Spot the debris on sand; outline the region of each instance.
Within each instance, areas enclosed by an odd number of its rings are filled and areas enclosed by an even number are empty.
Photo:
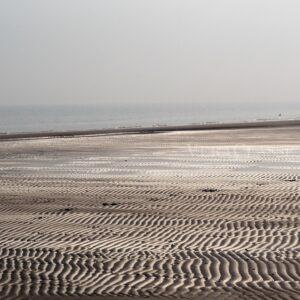
[[[69,212],[73,210],[73,208],[64,208],[65,213],[66,212]]]
[[[104,206],[115,206],[118,204],[113,202],[111,203],[105,202],[101,204]]]
[[[218,189],[214,188],[206,188],[201,190],[203,191],[201,192],[208,192],[208,193],[220,191]]]

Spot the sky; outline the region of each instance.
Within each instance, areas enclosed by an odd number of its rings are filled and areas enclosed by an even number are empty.
[[[114,0],[0,0],[0,104],[44,104],[163,103],[167,104],[186,103],[223,103],[266,104],[271,105],[278,103],[289,106],[300,105],[300,84],[299,80],[300,68],[300,2],[296,0]]]

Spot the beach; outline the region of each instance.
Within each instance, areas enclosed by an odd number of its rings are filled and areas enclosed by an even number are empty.
[[[194,299],[300,299],[300,192],[300,129],[299,120],[285,123],[263,123],[202,127],[168,127],[125,130],[2,135],[0,141],[0,299],[124,299],[158,299],[162,297]]]

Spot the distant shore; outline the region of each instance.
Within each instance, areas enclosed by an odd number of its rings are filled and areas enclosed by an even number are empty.
[[[262,121],[248,122],[226,123],[211,123],[195,125],[196,124],[188,125],[173,125],[169,126],[137,127],[119,128],[105,129],[82,130],[60,131],[51,131],[35,132],[13,133],[0,133],[0,140],[22,139],[33,138],[61,137],[83,136],[87,135],[116,134],[145,134],[162,132],[179,131],[188,131],[211,130],[238,129],[256,128],[279,127],[283,127],[300,126],[300,120],[284,120],[282,121]]]

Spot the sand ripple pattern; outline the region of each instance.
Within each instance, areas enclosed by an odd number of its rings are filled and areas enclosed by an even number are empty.
[[[287,140],[285,131],[277,129],[277,141],[284,139],[284,143],[273,144],[261,138],[268,135],[268,129],[227,131],[221,134],[204,132],[167,133],[143,135],[120,135],[0,142],[0,299],[30,299],[36,296],[96,296],[160,296],[205,299],[300,299],[300,145],[295,141],[300,140],[300,130]]]

